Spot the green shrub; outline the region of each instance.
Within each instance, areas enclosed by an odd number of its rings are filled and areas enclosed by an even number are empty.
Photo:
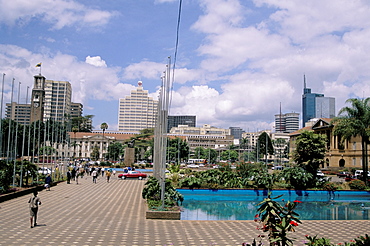
[[[155,177],[151,176],[147,182],[146,181],[145,186],[142,192],[142,197],[148,201],[148,205],[150,209],[151,208],[158,207],[159,202],[161,202],[161,187],[158,180]],[[167,207],[172,207],[177,206],[184,200],[183,195],[178,192],[172,185],[169,179],[166,179],[165,184],[164,205]]]
[[[361,190],[365,190],[366,186],[364,182],[365,181],[359,180],[353,180],[348,183],[351,189]]]
[[[323,189],[329,191],[335,191],[339,188],[338,187],[335,183],[331,182],[327,182],[323,185]]]

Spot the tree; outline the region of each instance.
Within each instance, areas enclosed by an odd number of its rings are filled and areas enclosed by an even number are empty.
[[[293,159],[297,164],[297,165],[301,167],[309,173],[316,177],[317,171],[321,163],[323,163],[326,150],[326,136],[324,135],[316,134],[311,131],[304,131],[297,137],[296,144],[296,148],[292,154]]]
[[[368,148],[370,132],[370,98],[362,99],[351,98],[346,101],[346,103],[350,103],[352,107],[345,107],[340,110],[338,114],[339,116],[335,118],[332,122],[334,125],[334,134],[340,137],[341,141],[348,140],[352,137],[358,136],[361,138],[362,152],[362,156],[363,178],[366,185],[368,185],[368,181],[367,177],[368,171],[368,156],[367,152]]]
[[[99,151],[99,147],[96,145],[95,145],[92,150],[91,157],[92,159],[96,161],[99,160],[100,153]]]
[[[238,158],[238,152],[235,150],[226,150],[221,153],[221,159],[223,160],[227,160],[233,162],[237,160]]]
[[[108,124],[104,122],[104,123],[101,124],[100,128],[101,128],[103,132],[103,136],[104,138],[104,133],[107,128],[108,130]]]
[[[271,138],[269,136],[266,132],[263,132],[258,138],[258,154],[261,159],[262,157],[263,159],[264,155],[267,161],[267,154],[271,154],[270,155],[274,154],[274,149],[273,147]]]
[[[71,127],[73,130],[73,127],[77,127],[79,133],[80,132],[91,132],[92,130],[92,118],[95,116],[93,115],[85,115],[87,116],[73,117],[71,120]]]
[[[112,142],[108,147],[108,151],[106,155],[107,158],[114,161],[118,160],[123,154],[123,145],[119,142]]]
[[[154,128],[146,128],[141,130],[140,129],[140,133],[131,138],[127,143],[134,141],[135,155],[137,158],[141,159],[146,156],[151,156],[154,154],[152,153],[154,144],[153,138],[154,132]],[[150,149],[150,154],[146,152]]]

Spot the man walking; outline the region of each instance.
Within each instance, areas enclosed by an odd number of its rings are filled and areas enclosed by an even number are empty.
[[[36,191],[33,192],[34,196],[29,199],[28,204],[29,202],[30,214],[30,218],[31,228],[34,228],[32,227],[37,226],[37,220],[38,206],[41,205],[41,201],[39,197],[37,197],[38,192]],[[34,217],[34,221],[33,219]]]
[[[93,183],[96,183],[97,175],[97,170],[95,169],[92,171]]]

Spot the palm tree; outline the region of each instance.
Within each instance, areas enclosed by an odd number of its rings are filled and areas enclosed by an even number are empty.
[[[351,107],[345,107],[340,110],[338,114],[339,116],[335,118],[332,122],[334,125],[334,135],[340,136],[341,141],[348,140],[352,137],[360,136],[361,140],[362,150],[362,160],[363,174],[364,181],[367,186],[368,182],[367,178],[368,174],[368,166],[367,151],[369,142],[370,130],[370,98],[362,99],[351,98],[346,101],[346,103],[351,103]]]
[[[107,128],[108,130],[108,124],[104,122],[104,123],[101,124],[100,128],[101,128],[103,132],[103,136],[104,138],[104,133]]]

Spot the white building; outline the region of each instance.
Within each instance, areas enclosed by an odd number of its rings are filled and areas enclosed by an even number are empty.
[[[299,128],[299,113],[287,113],[285,114],[276,114],[275,117],[275,131],[279,133],[289,133],[297,131]]]
[[[214,149],[223,148],[233,144],[234,140],[234,136],[230,135],[230,129],[226,129],[218,128],[206,124],[201,127],[190,127],[187,125],[180,125],[177,127],[172,127],[170,131],[170,135],[175,136],[181,136],[185,137],[187,142],[189,145],[190,149],[194,149],[197,147],[209,148]]]
[[[44,107],[44,116],[43,118],[44,122],[50,119],[57,121],[61,121],[65,120],[65,115],[71,113],[71,104],[72,90],[70,82],[66,81],[60,81],[46,80],[44,90],[45,90]]]
[[[125,98],[119,99],[118,124],[118,130],[124,132],[139,133],[140,130],[147,128],[153,128],[155,127],[158,108],[158,101],[148,96],[148,91],[143,89],[141,80],[140,82],[139,80],[137,90],[132,90],[130,96],[126,96]]]

